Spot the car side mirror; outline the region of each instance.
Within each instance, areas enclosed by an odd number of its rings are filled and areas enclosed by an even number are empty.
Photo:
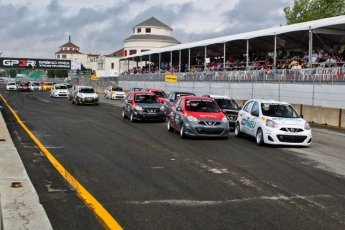
[[[179,107],[175,110],[180,111],[182,111],[182,109],[183,108]]]
[[[303,114],[300,114],[300,116],[303,120],[304,117]]]
[[[253,111],[252,110],[251,115],[258,117],[259,115],[258,111]]]

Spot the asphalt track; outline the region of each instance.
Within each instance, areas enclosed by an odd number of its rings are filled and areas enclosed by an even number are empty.
[[[38,146],[17,121],[8,108],[4,108],[5,119],[15,144],[54,229],[100,229],[121,227],[125,229],[345,229],[345,178],[344,130],[313,126],[314,143],[308,148],[266,146],[262,147],[256,146],[254,139],[246,137],[237,139],[232,132],[228,140],[206,139],[180,139],[178,133],[169,133],[166,128],[166,123],[142,122],[133,123],[121,117],[121,101],[108,100],[101,98],[101,106],[81,106],[73,105],[65,98],[50,98],[48,92],[5,92],[4,85],[0,85],[0,92],[28,129],[56,161],[52,164],[44,151]],[[98,207],[92,206],[80,192],[80,186],[94,199],[106,212],[97,213]],[[60,164],[68,174],[60,174],[55,164]],[[120,226],[107,226],[113,220]]]

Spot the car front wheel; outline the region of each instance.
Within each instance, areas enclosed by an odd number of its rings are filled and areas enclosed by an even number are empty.
[[[125,119],[126,119],[125,111],[123,109],[122,114],[122,118]]]
[[[170,119],[168,119],[167,126],[167,128],[169,132],[173,132],[174,129],[171,127],[171,123]]]
[[[182,139],[186,138],[185,129],[185,127],[183,123],[182,122],[180,129],[180,138]]]
[[[257,145],[261,146],[262,145],[264,144],[263,137],[264,139],[262,130],[260,127],[257,131],[256,136],[256,141]]]
[[[134,119],[133,111],[130,116],[130,121],[132,122],[136,121]]]
[[[236,138],[237,137],[241,137],[242,136],[242,132],[240,130],[240,126],[239,122],[236,122],[235,126],[235,130],[234,130]]]

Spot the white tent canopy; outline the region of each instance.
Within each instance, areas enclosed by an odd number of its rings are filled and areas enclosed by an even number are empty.
[[[311,21],[296,24],[277,27],[237,34],[194,42],[171,46],[132,55],[120,58],[120,61],[151,61],[170,60],[172,59],[177,60],[181,59],[186,60],[194,56],[213,57],[218,57],[231,54],[243,54],[249,51],[254,52],[270,52],[276,49],[281,50],[300,48],[304,50],[311,50],[310,44],[314,47],[329,45],[331,44],[337,46],[345,43],[345,15],[334,17]],[[309,33],[314,34],[314,39],[310,40]],[[275,45],[275,38],[277,42]]]
[[[99,77],[119,77],[119,72],[115,69],[113,69],[109,71],[108,72],[101,76]]]

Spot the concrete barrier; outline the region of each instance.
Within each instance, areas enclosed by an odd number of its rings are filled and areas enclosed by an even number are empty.
[[[39,202],[39,198],[29,178],[16,148],[9,133],[1,112],[0,113],[0,190],[0,206],[1,220],[0,229],[6,230],[17,229],[43,229],[48,230],[52,229],[51,224],[43,207]]]

